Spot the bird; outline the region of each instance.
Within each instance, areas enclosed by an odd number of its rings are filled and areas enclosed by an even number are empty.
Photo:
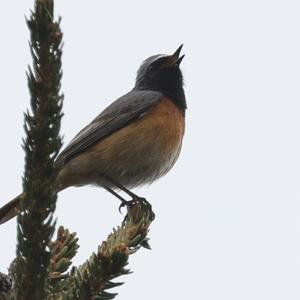
[[[57,193],[71,186],[79,187],[86,185],[93,185],[102,187],[122,201],[120,207],[129,203],[119,194],[120,190],[128,194],[133,200],[141,200],[148,202],[131,191],[135,187],[152,183],[166,174],[174,165],[180,155],[185,129],[185,116],[187,107],[184,86],[183,76],[180,65],[185,55],[180,55],[183,45],[178,48],[173,54],[159,54],[151,56],[144,60],[137,72],[135,83],[133,89],[113,102],[75,136],[67,146],[58,154],[54,165],[59,171],[54,183]],[[4,223],[17,215],[20,211],[20,204],[25,194],[21,194],[0,208],[0,224]]]

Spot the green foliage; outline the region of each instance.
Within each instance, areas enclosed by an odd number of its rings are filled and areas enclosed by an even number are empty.
[[[73,267],[69,274],[62,275],[67,269],[78,248],[76,235],[61,227],[59,228],[56,241],[50,243],[52,251],[51,259],[52,273],[49,285],[50,294],[48,299],[54,300],[85,299],[113,299],[117,294],[106,291],[124,284],[120,282],[113,282],[114,279],[122,275],[130,274],[129,270],[125,268],[128,262],[129,255],[135,253],[148,240],[147,235],[152,219],[151,214],[148,209],[137,203],[128,209],[128,214],[120,226],[111,233],[106,240],[98,247],[98,251],[92,254],[90,258],[82,265],[78,267]]]
[[[70,233],[68,229],[64,229],[61,225],[58,230],[56,239],[54,242],[50,242],[49,247],[51,250],[50,274],[49,278],[54,279],[61,278],[63,273],[67,271],[72,262],[72,258],[76,255],[77,250],[79,247],[78,243],[78,239],[75,233]]]
[[[138,202],[134,205],[128,208],[128,214],[120,226],[115,229],[99,247],[96,253],[93,253],[89,259],[79,267],[72,267],[69,273],[67,273],[68,269],[71,265],[71,260],[75,256],[78,249],[78,239],[75,233],[70,233],[68,229],[61,227],[58,230],[56,241],[50,241],[49,245],[51,256],[47,284],[46,288],[48,292],[47,298],[39,298],[37,299],[60,300],[82,300],[97,299],[101,300],[112,299],[118,294],[107,291],[123,284],[122,282],[113,282],[117,277],[131,273],[126,267],[128,263],[129,256],[134,253],[142,247],[149,249],[147,234],[152,221],[152,214],[147,207]],[[13,289],[8,292],[11,287],[11,278],[3,273],[3,282],[0,275],[0,300],[3,294],[3,300],[14,299],[15,293]],[[11,267],[13,273],[18,269],[14,262]],[[1,291],[1,284],[7,287]],[[13,281],[15,285],[17,278],[14,278]]]
[[[25,153],[25,170],[23,179],[24,201],[21,201],[21,213],[18,217],[18,234],[17,257],[15,279],[16,299],[46,299],[47,291],[46,286],[48,279],[48,268],[50,261],[50,252],[47,244],[55,229],[53,215],[57,196],[53,184],[57,171],[53,168],[55,158],[61,146],[61,139],[59,135],[62,103],[63,97],[60,93],[61,67],[61,48],[62,34],[59,27],[59,23],[53,21],[53,1],[35,1],[35,9],[27,22],[30,32],[30,46],[33,59],[33,65],[29,70],[27,75],[31,101],[31,111],[26,112],[24,125],[26,137],[23,146]]]

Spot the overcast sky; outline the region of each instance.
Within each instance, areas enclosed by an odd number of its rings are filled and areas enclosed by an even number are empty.
[[[213,0],[209,1],[95,1],[68,1],[56,0],[56,13],[63,17],[62,28],[64,32],[63,75],[62,87],[65,97],[62,131],[66,143],[84,126],[111,102],[132,88],[136,71],[143,59],[158,53],[172,53],[183,42],[186,56],[182,64],[188,106],[184,144],[179,161],[167,176],[150,186],[138,189],[137,193],[146,197],[153,205],[157,217],[149,234],[152,251],[142,250],[130,257],[130,268],[134,273],[120,279],[127,281],[124,286],[117,288],[120,300],[180,299],[231,300],[295,300],[300,298],[300,203],[299,199],[300,161],[300,145],[299,141],[300,121],[299,84],[300,80],[299,1],[268,1],[264,0],[240,1]],[[29,102],[25,73],[27,64],[31,62],[28,47],[28,33],[24,20],[34,1],[1,1],[0,93],[2,108],[0,122],[1,150],[0,154],[1,176],[0,205],[21,192],[21,179],[24,155],[20,145],[23,134],[23,114]],[[69,188],[60,194],[56,215],[59,223],[78,233],[80,248],[74,263],[81,264],[122,218],[117,209],[119,202],[100,188]],[[4,272],[15,255],[16,223],[12,221],[0,227],[0,270]]]

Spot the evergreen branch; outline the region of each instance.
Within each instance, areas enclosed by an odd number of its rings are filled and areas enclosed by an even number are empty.
[[[50,274],[50,278],[53,279],[60,278],[64,272],[66,272],[72,262],[71,261],[76,254],[79,247],[78,243],[78,238],[76,238],[76,233],[70,233],[69,230],[61,226],[58,230],[56,239],[54,242],[50,242],[49,247],[51,251]]]
[[[68,274],[64,274],[68,269],[72,262],[71,261],[76,254],[79,247],[78,243],[78,239],[75,233],[70,233],[68,229],[64,229],[62,226],[58,229],[56,241],[50,242],[49,246],[51,250],[51,257],[49,279],[50,279],[49,284],[49,289],[51,294],[55,294],[60,291],[64,289],[66,281],[62,279],[68,277]]]
[[[18,217],[18,237],[16,266],[14,271],[16,299],[46,299],[48,276],[50,260],[50,251],[48,245],[55,228],[55,223],[53,219],[57,195],[53,183],[57,173],[53,166],[55,158],[59,151],[62,142],[59,134],[63,96],[60,93],[60,82],[62,74],[61,67],[61,48],[62,34],[59,27],[59,22],[53,22],[53,0],[35,0],[35,8],[27,22],[30,32],[30,46],[33,59],[33,67],[27,73],[28,83],[31,99],[31,111],[26,112],[24,126],[26,137],[23,143],[23,147],[25,151],[25,170],[23,178],[24,201],[21,202],[21,212]]]
[[[152,214],[147,208],[139,203],[135,203],[134,205],[128,208],[128,214],[120,226],[111,233],[106,240],[99,247],[97,253],[93,253],[89,259],[82,265],[72,270],[70,276],[61,280],[61,291],[51,295],[49,299],[54,300],[69,300],[73,299],[82,300],[92,299],[99,300],[112,299],[118,294],[106,292],[107,290],[123,284],[114,282],[112,280],[122,275],[130,274],[129,270],[125,268],[128,262],[129,255],[135,253],[141,246],[149,248],[147,234],[151,223],[153,219]]]
[[[126,267],[128,262],[129,256],[142,247],[149,248],[147,234],[154,215],[145,203],[133,202],[127,206],[128,214],[120,226],[114,230],[85,263],[77,268],[73,267],[70,273],[66,273],[78,248],[76,234],[70,232],[62,227],[59,228],[56,241],[50,242],[55,228],[55,222],[53,218],[57,197],[56,192],[55,179],[59,170],[54,168],[54,162],[62,143],[59,133],[62,114],[62,108],[63,96],[60,92],[60,83],[62,75],[61,66],[61,51],[62,34],[58,22],[53,22],[53,0],[35,0],[35,8],[27,22],[31,34],[30,46],[33,62],[27,73],[29,90],[31,98],[30,109],[26,112],[24,127],[26,136],[23,142],[23,147],[25,151],[25,170],[23,178],[23,187],[24,191],[21,203],[21,212],[18,217],[18,232],[17,257],[10,266],[9,275],[0,274],[0,300],[29,300],[53,300],[96,299],[101,300],[112,299],[118,294],[107,291],[124,283],[113,282],[116,277],[131,273]]]

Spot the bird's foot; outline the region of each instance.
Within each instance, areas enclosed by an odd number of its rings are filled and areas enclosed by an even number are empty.
[[[152,221],[155,219],[155,214],[152,209],[152,206],[146,199],[135,195],[130,201],[123,200],[120,206],[119,205],[119,210],[121,213],[121,209],[124,207],[126,207],[128,212],[133,210],[137,205],[139,205],[145,214],[149,214]],[[125,217],[125,221],[128,217],[128,213]]]

